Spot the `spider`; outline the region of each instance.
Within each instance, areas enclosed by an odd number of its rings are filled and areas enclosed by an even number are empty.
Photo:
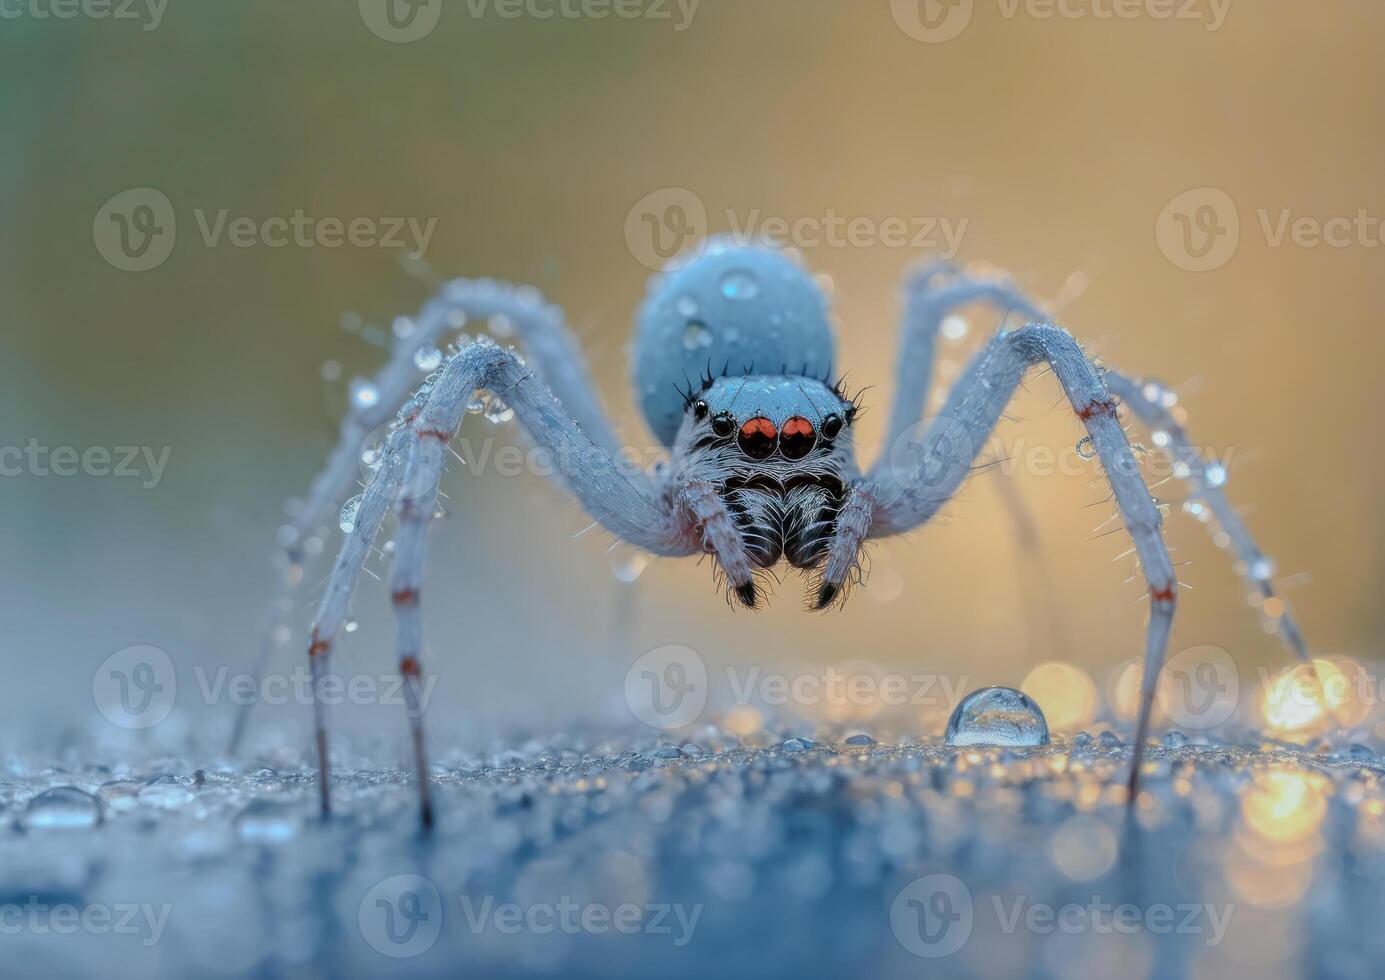
[[[852,435],[858,405],[830,380],[835,347],[827,298],[797,257],[767,245],[713,237],[654,277],[638,314],[634,374],[643,415],[667,452],[649,469],[627,465],[561,312],[533,289],[484,280],[450,282],[424,308],[386,366],[343,423],[339,444],[286,533],[290,570],[302,575],[297,542],[351,488],[366,435],[394,417],[364,493],[351,504],[347,532],[313,622],[308,653],[314,686],[324,675],[357,580],[386,514],[392,507],[398,522],[390,587],[425,829],[433,820],[418,692],[423,670],[422,577],[426,532],[434,515],[447,447],[480,390],[501,401],[553,462],[558,479],[606,531],[640,549],[661,556],[711,555],[733,602],[754,609],[764,598],[762,573],[783,561],[809,575],[808,606],[822,610],[842,602],[850,585],[863,581],[861,554],[867,541],[920,528],[959,490],[1029,368],[1048,364],[1100,461],[1148,587],[1150,606],[1128,800],[1136,800],[1155,691],[1175,611],[1178,583],[1161,532],[1162,515],[1143,480],[1119,414],[1122,404],[1146,426],[1229,538],[1244,577],[1263,597],[1273,597],[1272,568],[1223,494],[1224,470],[1200,456],[1171,412],[1165,388],[1098,366],[1005,277],[932,261],[906,278],[897,388],[879,457],[864,471],[857,463]],[[1002,327],[969,362],[935,419],[923,421],[937,336],[948,313],[977,302],[1003,310]],[[445,359],[437,351],[467,319],[487,319],[517,333],[526,354],[465,336]],[[317,701],[315,721],[321,811],[330,812],[328,741],[324,706]],[[1301,661],[1312,662],[1288,608],[1277,621],[1280,635]],[[1012,312],[1027,321],[1020,329],[1003,329]],[[416,389],[422,370],[435,368]]]

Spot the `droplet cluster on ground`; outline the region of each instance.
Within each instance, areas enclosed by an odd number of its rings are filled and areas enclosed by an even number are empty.
[[[439,749],[433,775],[439,824],[429,840],[418,833],[411,773],[369,761],[392,756],[378,745],[360,756],[340,745],[332,789],[338,812],[327,824],[317,819],[314,774],[305,756],[283,748],[238,763],[171,753],[133,765],[73,751],[51,766],[8,758],[0,779],[0,900],[25,926],[4,936],[6,958],[34,973],[125,975],[520,976],[1123,976],[1246,975],[1271,955],[1279,975],[1372,976],[1385,954],[1381,932],[1360,927],[1385,913],[1385,769],[1365,745],[1325,753],[1274,743],[1235,745],[1174,733],[1150,749],[1147,786],[1127,826],[1124,790],[1130,747],[1113,734],[1037,741],[1030,718],[1022,747],[956,746],[879,731],[765,732],[738,737],[710,725],[681,735],[554,736],[471,755]],[[47,928],[61,906],[129,915],[125,931]],[[1013,692],[991,690],[964,727],[1025,720]]]

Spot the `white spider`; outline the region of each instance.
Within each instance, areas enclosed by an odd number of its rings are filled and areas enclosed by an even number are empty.
[[[453,281],[427,305],[371,388],[374,399],[358,399],[343,425],[338,446],[287,535],[290,571],[302,574],[297,544],[349,492],[366,435],[396,414],[373,475],[359,500],[312,627],[309,655],[314,684],[323,676],[357,579],[386,513],[392,506],[399,520],[391,582],[401,672],[406,679],[424,826],[432,820],[418,692],[423,647],[420,603],[426,531],[435,509],[445,453],[478,389],[504,401],[593,519],[619,539],[659,556],[712,555],[736,600],[751,608],[760,600],[756,573],[783,560],[810,573],[809,605],[826,609],[862,578],[859,559],[865,541],[918,528],[957,492],[1028,368],[1048,363],[1101,460],[1152,598],[1128,799],[1135,801],[1156,684],[1173,618],[1178,585],[1160,530],[1162,518],[1140,474],[1118,414],[1122,403],[1151,430],[1231,541],[1245,575],[1264,597],[1272,596],[1271,568],[1226,500],[1221,468],[1202,459],[1170,413],[1163,389],[1093,365],[1075,340],[1002,278],[970,275],[944,262],[920,268],[906,282],[898,383],[881,454],[864,474],[856,462],[851,432],[857,406],[828,382],[835,352],[827,300],[797,261],[772,248],[713,239],[654,279],[639,315],[634,371],[643,413],[668,454],[648,471],[620,463],[620,444],[601,408],[562,313],[532,289],[484,281]],[[938,418],[922,422],[939,328],[951,310],[981,301],[1028,319],[1029,325],[993,335],[953,386]],[[410,391],[460,322],[498,317],[514,326],[529,360],[486,339],[465,342],[415,391]],[[323,704],[315,704],[322,809],[329,811],[328,750]],[[1299,658],[1312,662],[1288,608],[1278,620],[1280,633]]]

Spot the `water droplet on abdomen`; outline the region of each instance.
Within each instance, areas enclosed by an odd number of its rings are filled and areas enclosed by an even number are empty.
[[[988,745],[1014,747],[1045,745],[1049,742],[1048,726],[1040,708],[1031,698],[1019,691],[1009,688],[996,687],[977,690],[960,702],[950,717],[945,736],[946,744],[954,746],[971,746]]]

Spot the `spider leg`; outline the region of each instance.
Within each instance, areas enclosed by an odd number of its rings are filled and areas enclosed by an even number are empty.
[[[1177,582],[1161,532],[1162,517],[1152,500],[1117,415],[1117,405],[1098,372],[1069,333],[1049,325],[1030,325],[1016,331],[1002,331],[977,354],[952,390],[940,416],[915,437],[908,436],[871,469],[866,482],[874,499],[870,537],[899,533],[926,523],[962,484],[1026,371],[1037,363],[1048,361],[1097,451],[1147,580],[1152,603],[1147,629],[1141,699],[1129,783],[1128,803],[1133,806],[1138,795],[1140,774],[1158,676],[1163,662],[1176,605]]]
[[[1109,390],[1150,429],[1166,434],[1166,443],[1162,448],[1175,463],[1186,469],[1186,474],[1180,473],[1198,499],[1206,506],[1227,536],[1238,561],[1237,569],[1248,586],[1265,600],[1277,598],[1273,581],[1274,564],[1260,549],[1223,489],[1226,479],[1226,469],[1219,463],[1209,462],[1190,441],[1185,431],[1164,403],[1165,389],[1156,383],[1138,381],[1108,368],[1103,376]],[[1287,601],[1279,598],[1282,612],[1272,618],[1282,640],[1298,659],[1311,665],[1312,659],[1305,640]]]
[[[896,371],[896,387],[878,466],[894,445],[920,421],[931,386],[938,334],[945,318],[955,309],[982,301],[1028,319],[1045,319],[1045,314],[1003,275],[984,277],[968,274],[953,262],[938,260],[920,264],[908,272],[903,288],[905,301]],[[842,594],[848,582],[861,579],[860,550],[868,535],[873,504],[870,481],[863,481],[850,489],[839,515],[826,562],[810,602],[814,609],[828,609]]]
[[[1044,321],[1048,316],[1006,278],[998,276],[986,278],[966,275],[952,263],[938,261],[925,264],[910,271],[903,286],[905,301],[896,371],[896,387],[883,445],[886,450],[922,418],[931,385],[938,333],[945,318],[954,310],[972,303],[984,302],[1028,320]]]
[[[425,827],[431,820],[418,690],[421,685],[422,626],[420,596],[426,532],[435,506],[446,444],[453,438],[476,389],[484,389],[503,399],[536,443],[549,454],[556,473],[594,519],[625,541],[659,555],[694,554],[699,544],[694,530],[681,516],[666,494],[641,473],[630,473],[608,452],[592,443],[559,401],[518,356],[487,341],[477,341],[451,357],[438,374],[401,413],[401,424],[389,437],[384,458],[364,494],[353,530],[347,535],[333,569],[313,627],[309,654],[314,681],[322,675],[359,573],[390,499],[394,497],[399,527],[391,589],[402,673],[408,683],[410,716]],[[324,814],[330,809],[327,739],[323,706],[315,700],[321,801]]]
[[[268,608],[252,673],[258,683],[274,653],[273,633],[283,620],[301,579],[304,559],[302,543],[351,492],[357,481],[360,455],[369,435],[391,419],[417,386],[425,371],[418,364],[421,351],[446,346],[448,337],[469,321],[493,321],[498,317],[513,328],[536,369],[590,440],[612,453],[619,449],[614,429],[601,408],[584,359],[560,307],[546,301],[536,289],[487,279],[470,280],[458,279],[447,283],[438,294],[428,300],[414,320],[414,329],[396,339],[388,361],[370,381],[373,399],[354,402],[340,426],[337,442],[323,470],[313,479],[302,506],[283,529],[282,572]],[[248,723],[254,701],[240,707],[227,751],[236,754]]]

